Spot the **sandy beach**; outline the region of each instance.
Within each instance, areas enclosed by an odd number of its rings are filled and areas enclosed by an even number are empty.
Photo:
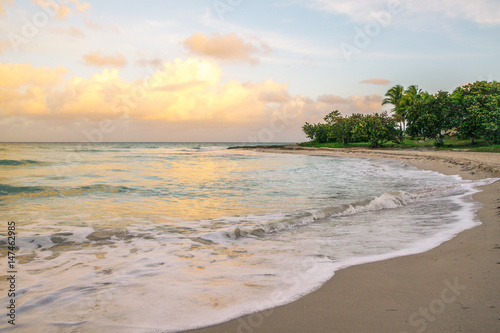
[[[475,194],[473,198],[484,205],[477,213],[482,225],[461,233],[451,240],[425,253],[351,267],[341,270],[318,290],[284,306],[240,318],[215,326],[187,332],[233,332],[237,333],[294,332],[385,332],[409,333],[414,332],[500,332],[500,181],[481,188],[482,192]],[[318,149],[295,146],[283,146],[279,148],[257,148],[263,152],[396,159],[425,170],[431,170],[450,175],[459,175],[464,179],[500,178],[500,154],[457,151],[386,150],[354,149]]]

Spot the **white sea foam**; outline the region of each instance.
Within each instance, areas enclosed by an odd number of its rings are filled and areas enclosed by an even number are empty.
[[[173,332],[217,323],[245,314],[287,303],[319,287],[339,269],[353,265],[426,251],[479,223],[475,215],[479,205],[470,199],[479,186],[486,185],[496,180],[465,181],[460,178],[417,169],[394,161],[277,155],[221,150],[226,146],[213,144],[102,144],[94,149],[82,151],[84,162],[71,164],[72,175],[54,180],[50,165],[9,167],[3,188],[17,193],[3,195],[1,220],[17,220],[20,269],[22,276],[18,288],[18,302],[22,320],[15,332],[83,331],[116,332]],[[57,164],[66,163],[66,153],[76,148],[70,144],[50,146],[42,150],[26,145],[5,148],[6,160],[39,160]],[[49,195],[19,195],[20,188],[27,187],[49,189]],[[132,169],[126,180],[121,173]],[[0,269],[6,272],[4,261],[0,261]],[[5,323],[0,323],[0,329],[9,330]]]

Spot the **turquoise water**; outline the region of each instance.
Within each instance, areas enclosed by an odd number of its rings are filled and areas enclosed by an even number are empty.
[[[238,144],[210,143],[5,144],[0,144],[0,178],[1,236],[5,239],[8,221],[16,221],[18,236],[18,323],[15,332],[173,332],[216,323],[244,314],[287,303],[317,288],[342,267],[425,251],[478,224],[475,213],[479,206],[470,198],[477,186],[494,181],[473,182],[418,169],[393,161],[273,154],[225,149]],[[3,242],[0,275],[7,275],[6,246]],[[0,282],[2,304],[7,304],[6,280]],[[0,328],[8,330],[7,322],[0,322]]]

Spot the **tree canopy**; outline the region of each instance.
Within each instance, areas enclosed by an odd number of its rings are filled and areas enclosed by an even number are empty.
[[[478,138],[482,137],[494,143],[500,143],[500,83],[495,81],[491,82],[479,81],[472,84],[465,85],[456,89],[453,94],[453,98],[459,102],[463,106],[463,111],[460,117],[460,122],[456,125],[461,136],[471,139],[471,142]]]
[[[419,100],[407,109],[406,114],[409,135],[422,135],[426,137],[435,139],[437,144],[442,144],[442,132],[447,129],[455,129],[460,137],[470,139],[472,144],[477,138],[483,138],[491,143],[500,143],[500,83],[496,82],[477,81],[457,88],[452,94],[442,91]]]
[[[457,88],[451,93],[442,90],[433,95],[421,89],[416,85],[412,85],[405,89],[402,85],[396,85],[388,90],[381,105],[393,105],[391,117],[387,113],[361,114],[354,114],[350,116],[343,116],[337,109],[324,116],[325,123],[312,124],[306,123],[302,128],[308,138],[319,143],[334,142],[345,144],[357,142],[370,142],[370,147],[379,147],[384,143],[391,140],[396,142],[401,139],[404,134],[415,137],[420,136],[435,140],[435,145],[443,145],[444,134],[452,128],[462,138],[470,139],[471,145],[477,139],[481,138],[491,143],[500,143],[500,82],[477,81]]]
[[[406,115],[408,123],[407,131],[408,135],[417,136],[421,135],[427,138],[434,139],[436,145],[443,145],[443,134],[446,130],[454,128],[456,124],[457,118],[461,112],[461,105],[451,98],[447,92],[443,92],[441,91],[425,102],[416,103],[409,108]]]
[[[314,141],[321,143],[332,142],[338,142],[345,144],[356,142],[370,142],[370,147],[379,147],[384,143],[396,138],[397,132],[394,118],[388,116],[386,112],[379,114],[378,113],[366,115],[360,114],[354,114],[350,116],[342,116],[338,110],[334,110],[324,117],[325,123],[312,124],[306,123],[302,128],[307,137]]]

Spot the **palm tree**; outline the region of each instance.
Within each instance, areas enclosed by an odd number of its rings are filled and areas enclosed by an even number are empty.
[[[398,84],[388,90],[386,94],[385,93],[386,98],[382,101],[382,105],[392,104],[395,107],[391,110],[395,113],[394,114],[398,115],[400,110],[401,103],[404,95],[404,91],[405,91],[403,86]]]
[[[431,100],[435,98],[435,96],[431,94],[426,91],[425,91],[423,92],[422,92],[421,96],[419,100],[419,101],[423,103],[427,103],[431,101]]]
[[[411,85],[406,89],[404,93],[405,95],[403,104],[407,107],[413,105],[419,101],[422,97],[423,91],[416,85]]]
[[[403,86],[398,84],[388,90],[386,94],[385,93],[386,98],[382,101],[382,105],[390,104],[394,106],[392,110],[394,118],[400,123],[401,130],[403,129],[403,125],[405,119],[403,114],[401,114],[402,110],[402,104],[404,96],[404,92],[405,90]]]
[[[400,104],[400,108],[399,113],[402,118],[406,119],[406,114],[408,110],[411,106],[420,102],[423,98],[423,94],[424,92],[416,85],[411,85],[404,91],[404,95]]]

